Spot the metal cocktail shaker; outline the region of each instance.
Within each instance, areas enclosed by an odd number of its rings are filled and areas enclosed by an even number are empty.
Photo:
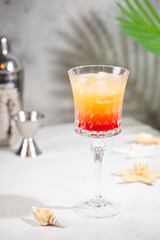
[[[23,74],[22,67],[19,61],[14,55],[10,54],[9,50],[9,43],[7,39],[7,38],[0,36],[0,146],[7,146],[12,144],[16,142],[18,135],[18,134],[14,121],[11,117],[20,111],[22,107],[22,92],[23,78]]]

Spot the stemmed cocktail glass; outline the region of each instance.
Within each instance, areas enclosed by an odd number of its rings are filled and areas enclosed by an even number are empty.
[[[110,137],[118,134],[121,132],[122,110],[123,99],[126,85],[129,74],[128,70],[120,67],[103,65],[89,65],[87,66],[82,66],[73,68],[68,71],[71,83],[74,101],[75,115],[75,130],[78,134],[92,138],[91,147],[94,155],[96,186],[96,195],[88,201],[81,201],[74,206],[74,210],[79,214],[91,217],[97,217],[101,218],[106,217],[110,217],[116,215],[121,211],[118,205],[111,201],[102,198],[100,191],[100,185],[101,165],[103,156],[105,149],[105,143],[101,140],[106,137]]]

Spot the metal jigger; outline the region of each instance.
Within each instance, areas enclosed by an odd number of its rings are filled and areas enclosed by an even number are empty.
[[[29,112],[20,111],[17,115],[13,116],[14,119],[19,130],[23,137],[23,140],[21,145],[19,149],[16,153],[18,155],[23,158],[27,157],[31,157],[34,158],[38,155],[42,153],[41,152],[37,146],[33,138],[35,135],[37,130],[41,123],[41,121],[44,117],[44,115],[40,114],[35,111]]]

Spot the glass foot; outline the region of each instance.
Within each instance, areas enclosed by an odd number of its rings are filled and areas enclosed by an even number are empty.
[[[104,200],[106,199],[100,198],[94,198],[87,201],[82,201],[77,203],[73,208],[74,212],[80,215],[88,217],[99,218],[103,218],[112,217],[120,213],[122,210],[121,206],[115,202]]]

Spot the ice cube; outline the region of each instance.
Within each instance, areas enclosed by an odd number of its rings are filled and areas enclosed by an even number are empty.
[[[79,80],[80,83],[83,83],[87,81],[87,77],[80,77]]]
[[[107,82],[105,80],[101,79],[102,80],[97,79],[96,84],[97,85],[103,85]]]
[[[113,80],[121,82],[122,80],[122,76],[120,75],[113,75]]]
[[[105,78],[109,76],[111,74],[109,74],[105,72],[99,72],[96,74],[96,78]]]
[[[108,74],[105,72],[99,72],[96,74],[95,75],[96,83],[95,81],[96,85],[102,85],[106,83],[106,78],[108,78]]]
[[[122,75],[118,75],[118,72],[119,68],[117,68],[117,72],[116,70],[113,74],[105,72],[99,72],[94,76],[98,79],[107,80],[114,81],[112,80],[116,81],[119,81],[120,83],[122,79]],[[101,84],[100,82],[99,84]]]

